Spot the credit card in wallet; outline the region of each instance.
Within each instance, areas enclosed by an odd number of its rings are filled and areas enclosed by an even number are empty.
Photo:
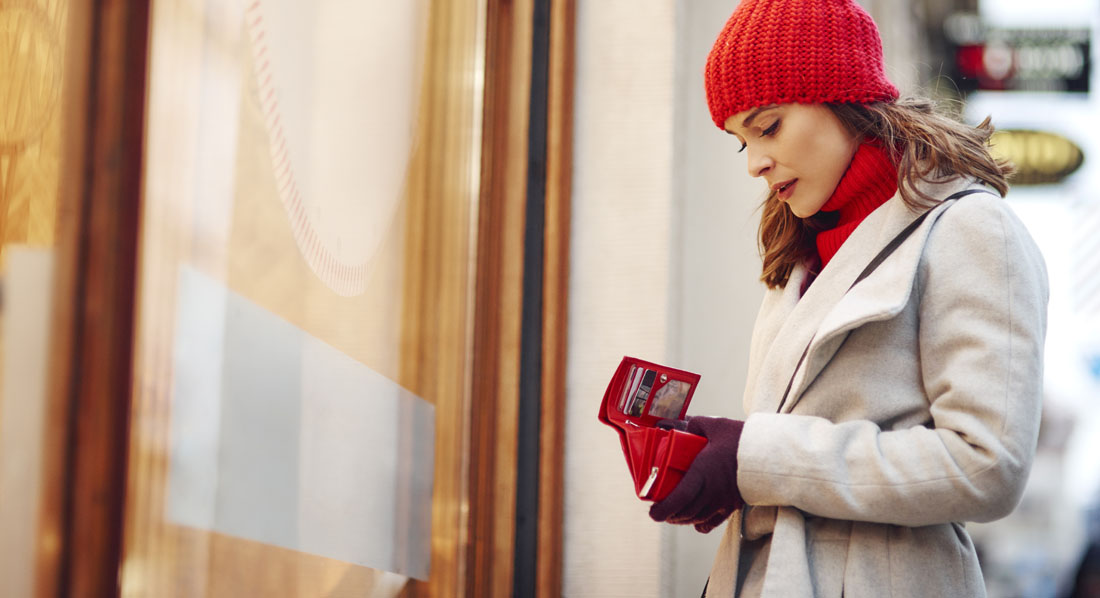
[[[617,404],[617,409],[621,412],[625,414],[628,397],[630,397],[630,389],[631,385],[630,382],[638,368],[634,365],[631,365],[627,377],[628,383],[624,384]]]
[[[645,369],[641,382],[634,397],[630,410],[629,415],[636,416],[640,416],[644,413],[646,404],[649,398],[656,376],[656,370]]]
[[[641,382],[645,369],[641,367],[632,367],[632,372],[629,379],[629,383],[627,386],[627,395],[626,400],[621,410],[624,414],[628,414],[633,404],[635,394],[636,394]]]

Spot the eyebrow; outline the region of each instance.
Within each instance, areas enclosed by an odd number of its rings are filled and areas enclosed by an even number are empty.
[[[773,104],[766,106],[760,107],[752,111],[746,119],[742,123],[742,128],[748,128],[751,124],[751,122],[761,113],[773,109],[777,107],[777,105]]]

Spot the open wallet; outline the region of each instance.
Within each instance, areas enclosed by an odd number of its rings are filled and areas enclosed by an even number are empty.
[[[706,438],[678,430],[655,427],[660,419],[684,419],[690,400],[699,381],[700,375],[624,356],[605,392],[599,413],[599,420],[615,429],[619,434],[628,467],[633,478],[637,495],[643,500],[660,501],[673,490],[699,452],[707,443]]]

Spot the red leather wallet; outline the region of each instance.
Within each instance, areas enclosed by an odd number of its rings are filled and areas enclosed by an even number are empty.
[[[600,407],[599,420],[618,431],[627,463],[639,498],[656,502],[667,496],[681,479],[695,457],[708,441],[704,437],[673,429],[656,428],[656,423],[662,419],[683,419],[700,377],[696,374],[629,357],[624,357],[609,384]]]

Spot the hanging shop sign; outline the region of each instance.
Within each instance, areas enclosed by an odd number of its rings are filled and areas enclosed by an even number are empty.
[[[1057,184],[1079,169],[1084,160],[1083,151],[1072,141],[1056,133],[1030,130],[1006,129],[996,131],[990,141],[992,153],[997,157],[1010,161],[1016,168],[1016,174],[1011,180],[1012,185],[1030,185]]]
[[[953,79],[961,92],[968,92],[978,90],[1088,92],[1091,63],[1090,30],[1086,28],[999,29],[985,26],[976,15],[956,14],[945,21],[944,31],[950,47],[949,55],[954,57],[952,68]]]

